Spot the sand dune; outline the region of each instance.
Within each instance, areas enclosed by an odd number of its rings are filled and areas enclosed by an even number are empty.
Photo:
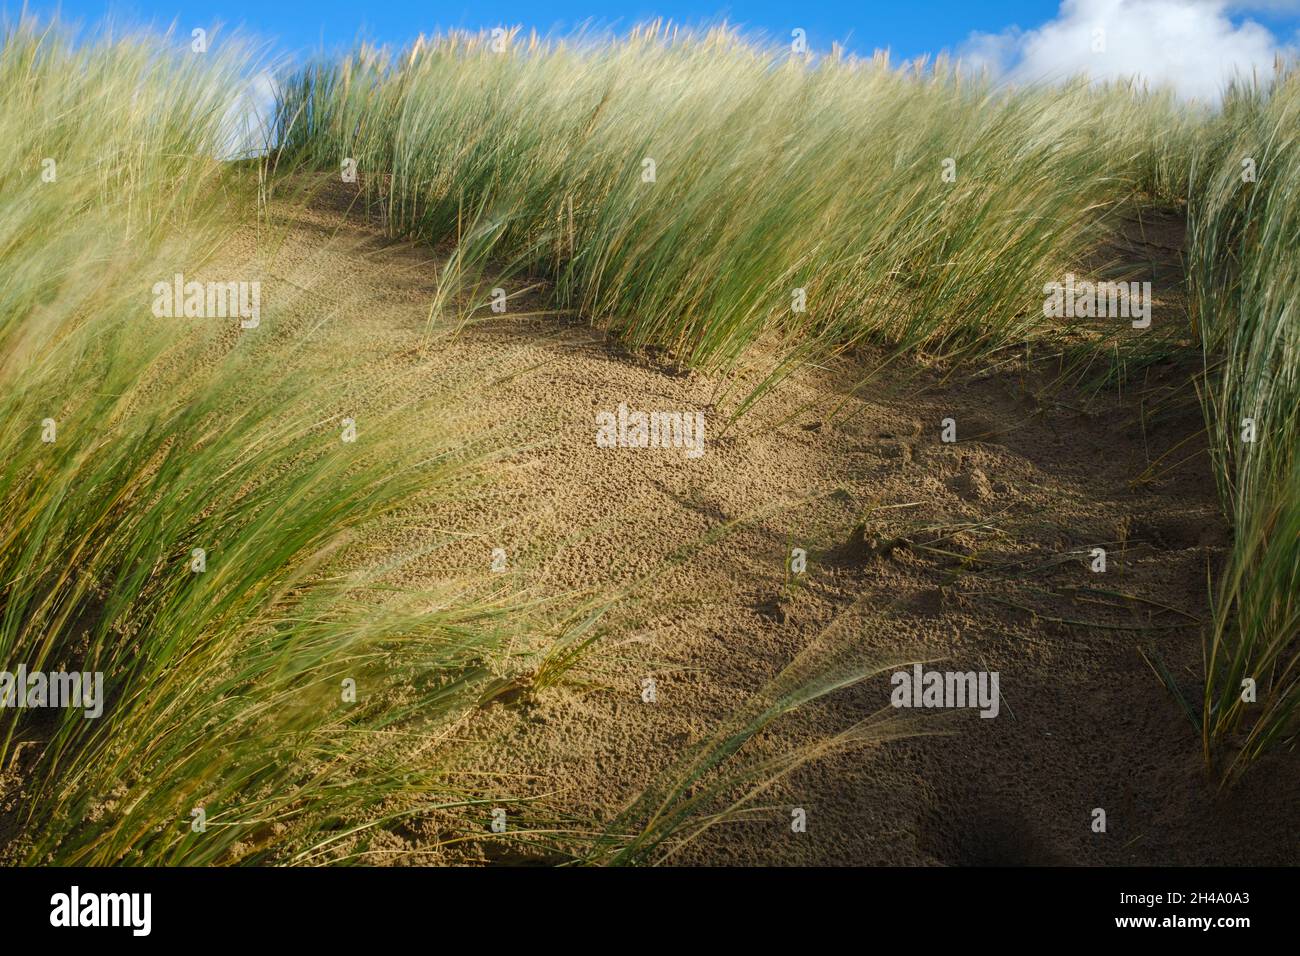
[[[480,569],[500,547],[506,575],[540,597],[628,592],[610,613],[606,634],[557,685],[505,694],[459,730],[479,742],[473,765],[486,783],[534,801],[523,810],[528,826],[559,830],[566,820],[607,820],[800,655],[810,664],[870,660],[1000,674],[1000,716],[910,714],[916,737],[846,748],[800,767],[759,798],[752,818],[711,829],[673,858],[686,863],[1079,864],[1293,862],[1269,833],[1295,820],[1283,787],[1242,786],[1225,801],[1210,800],[1193,728],[1147,662],[1156,659],[1194,694],[1201,665],[1198,625],[1208,615],[1205,575],[1223,559],[1228,539],[1204,452],[1199,409],[1157,399],[1185,381],[1187,370],[1163,365],[1121,394],[1044,391],[1041,366],[951,369],[898,362],[861,384],[880,356],[861,351],[795,373],[734,424],[728,418],[738,388],[766,371],[763,349],[730,379],[679,370],[660,355],[629,352],[578,320],[541,312],[532,293],[429,343],[426,317],[441,261],[435,253],[388,240],[359,214],[352,187],[335,184],[306,211],[295,211],[267,271],[329,301],[331,318],[318,328],[307,305],[299,327],[318,366],[356,384],[350,407],[361,409],[452,382],[475,383],[477,411],[514,450],[494,483],[450,513],[418,511],[365,544],[369,555],[405,554],[454,528],[461,544],[398,576],[410,586]],[[752,743],[750,760],[823,739],[890,704],[887,673],[827,697],[781,720]],[[705,414],[705,453],[693,458],[680,449],[599,447],[596,415],[619,407]],[[543,844],[506,851],[498,840],[439,847],[439,820],[431,818],[387,833],[369,862],[424,862],[557,859]],[[1178,269],[1179,222],[1137,232],[1125,252],[1161,271]],[[807,570],[792,583],[786,566],[793,547],[807,551]],[[1157,302],[1157,321],[1180,320],[1180,302]],[[1097,807],[1109,817],[1104,840],[1089,828]],[[1107,549],[1106,573],[1090,571],[1093,547]],[[956,419],[958,442],[941,441],[943,419]],[[806,832],[791,831],[792,809],[805,810]]]

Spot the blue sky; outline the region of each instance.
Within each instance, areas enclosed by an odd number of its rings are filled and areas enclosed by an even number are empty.
[[[28,0],[29,11],[42,15],[60,12],[64,19],[90,26],[110,15],[123,24],[178,25],[186,36],[191,28],[223,23],[267,40],[278,55],[301,55],[348,46],[358,37],[400,46],[418,34],[456,27],[474,29],[519,25],[544,32],[567,32],[588,21],[618,30],[658,16],[691,25],[725,19],[788,43],[792,28],[803,28],[815,52],[838,40],[860,54],[887,47],[900,59],[947,50],[1018,79],[1049,78],[1082,69],[1100,77],[1142,72],[1156,82],[1169,82],[1189,95],[1210,96],[1226,70],[1263,69],[1276,54],[1293,55],[1300,46],[1300,0],[893,0],[757,0],[728,3],[717,0],[463,0],[321,0],[299,3],[276,0],[64,0],[59,4]],[[1108,31],[1109,47],[1102,55],[1090,47],[1097,26]],[[9,0],[0,0],[10,13],[19,8]]]
[[[110,13],[126,22],[203,26],[218,22],[244,27],[276,43],[281,52],[301,52],[347,45],[358,35],[399,45],[419,33],[452,27],[482,28],[518,24],[544,31],[565,31],[590,20],[620,28],[658,16],[692,24],[722,18],[784,38],[794,26],[805,28],[813,47],[824,48],[837,39],[862,53],[887,46],[904,58],[945,49],[956,49],[974,33],[994,34],[1013,26],[1031,30],[1056,17],[1060,0],[913,0],[901,2],[872,2],[868,0],[762,0],[758,2],[712,3],[707,0],[645,0],[590,2],[579,0],[514,0],[469,3],[456,0],[325,0],[295,3],[278,0],[145,0],[115,3],[75,0],[47,3],[29,1],[29,10],[43,14],[61,11],[66,19],[92,24]],[[1248,15],[1264,24],[1294,33],[1300,10],[1266,2]]]
[[[109,12],[127,22],[204,26],[216,22],[245,27],[257,35],[274,40],[281,52],[301,52],[347,45],[358,35],[398,45],[420,33],[455,27],[475,29],[518,24],[544,32],[570,30],[589,20],[619,29],[659,16],[688,24],[723,19],[785,38],[794,27],[804,28],[814,48],[827,48],[832,41],[846,41],[860,53],[887,46],[905,58],[959,45],[974,31],[995,32],[1013,24],[1028,28],[1050,19],[1057,12],[1058,0],[940,0],[894,3],[840,0],[800,3],[769,1],[729,3],[704,0],[644,0],[591,2],[582,0],[494,0],[490,2],[383,0],[323,0],[307,3],[243,0],[142,0],[116,3],[68,0],[61,3],[29,3],[29,8],[38,14],[60,10],[66,19],[92,24]]]

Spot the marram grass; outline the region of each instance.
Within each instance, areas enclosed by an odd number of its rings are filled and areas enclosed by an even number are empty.
[[[0,53],[0,130],[13,158],[0,172],[0,664],[103,671],[109,696],[102,719],[0,710],[0,765],[21,794],[2,826],[11,860],[34,863],[309,863],[361,857],[367,832],[396,813],[476,804],[437,752],[409,767],[394,759],[393,735],[465,719],[500,678],[490,663],[532,620],[515,596],[467,586],[395,596],[345,568],[355,535],[417,494],[456,494],[479,470],[480,439],[436,418],[417,454],[397,409],[354,448],[320,412],[329,384],[284,383],[274,348],[233,347],[216,332],[149,315],[153,282],[203,265],[275,168],[356,166],[370,201],[395,233],[453,245],[454,281],[549,277],[556,305],[707,368],[728,365],[760,337],[774,337],[799,357],[870,341],[960,358],[1061,332],[1041,316],[1042,286],[1072,268],[1126,206],[1152,201],[1189,203],[1191,293],[1207,359],[1206,400],[1217,470],[1236,535],[1231,561],[1218,580],[1203,714],[1206,755],[1230,778],[1267,750],[1295,742],[1300,541],[1296,236],[1300,230],[1297,82],[1233,92],[1217,118],[1186,110],[1168,97],[1120,86],[1001,89],[941,62],[922,72],[835,56],[809,63],[746,44],[725,31],[689,36],[646,30],[609,44],[515,43],[504,53],[475,36],[425,39],[398,55],[372,50],[302,68],[282,80],[272,164],[221,164],[229,110],[251,67],[243,53],[183,56],[184,45],[152,34],[76,45],[27,21],[7,30]],[[675,779],[630,808],[625,832],[591,858],[643,859],[697,825]],[[718,735],[686,779],[710,773],[798,694]],[[781,761],[732,777],[759,792]],[[367,690],[353,707],[338,692],[346,679]],[[1240,153],[1255,158],[1258,180],[1241,182]],[[208,555],[202,574],[189,568],[195,547]],[[1256,682],[1257,700],[1242,701],[1243,680]],[[1255,441],[1241,440],[1244,418],[1256,422]]]
[[[284,79],[276,127],[282,155],[329,169],[352,162],[374,205],[394,231],[435,242],[472,239],[499,260],[555,281],[556,303],[616,329],[633,344],[663,344],[693,365],[726,365],[763,332],[805,348],[811,340],[842,348],[867,338],[952,354],[992,349],[1042,332],[1042,284],[1067,272],[1077,254],[1100,236],[1107,216],[1141,189],[1168,189],[1179,177],[1177,146],[1189,137],[1190,118],[1167,97],[1118,87],[1003,90],[941,61],[925,72],[894,69],[885,61],[828,57],[813,63],[747,44],[723,29],[703,36],[650,30],[620,42],[523,44],[496,53],[489,38],[455,35],[420,41],[399,54],[366,48],[349,57],[304,66]]]
[[[1214,622],[1207,644],[1207,681],[1204,702],[1204,740],[1207,753],[1231,779],[1269,748],[1293,745],[1300,726],[1300,257],[1300,73],[1282,71],[1268,88],[1238,83],[1229,90],[1221,119],[1212,127],[1193,182],[1189,208],[1190,274],[1210,382],[1204,395],[1217,477],[1235,533],[1230,562],[1218,581]]]
[[[153,315],[153,284],[207,263],[220,238],[257,210],[255,177],[215,159],[227,133],[225,117],[249,64],[238,51],[195,58],[169,38],[148,35],[74,47],[26,22],[10,30],[0,50],[0,127],[16,159],[0,170],[0,564],[0,659],[5,669],[102,671],[106,700],[95,720],[77,710],[0,709],[0,767],[5,767],[7,861],[58,864],[309,862],[352,854],[386,813],[469,803],[436,751],[409,765],[391,752],[395,732],[426,732],[473,711],[509,636],[527,620],[507,595],[472,586],[394,596],[340,563],[360,530],[418,494],[453,496],[473,477],[481,442],[424,409],[417,435],[409,408],[367,422],[362,442],[343,444],[336,419],[320,415],[335,383],[281,377],[293,364],[271,335],[229,341],[222,323]],[[270,333],[278,316],[265,307],[260,332]],[[344,695],[344,681],[355,682],[355,703]]]

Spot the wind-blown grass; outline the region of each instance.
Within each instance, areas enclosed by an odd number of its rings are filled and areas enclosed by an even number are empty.
[[[1042,284],[1065,273],[1114,209],[1141,189],[1166,190],[1180,178],[1177,146],[1189,135],[1190,120],[1168,97],[1118,87],[1003,90],[941,61],[925,72],[835,56],[811,63],[745,43],[727,31],[681,36],[651,27],[622,42],[516,45],[498,54],[487,38],[455,35],[420,41],[399,55],[365,48],[349,58],[303,67],[284,80],[276,128],[283,155],[326,169],[354,159],[367,192],[394,232],[437,241],[476,242],[481,254],[555,281],[555,304],[614,327],[633,344],[663,344],[693,365],[727,364],[762,333],[780,335],[793,352],[877,340],[952,354],[984,351],[1042,333]],[[803,289],[807,310],[796,310],[795,289]]]
[[[1300,235],[1300,73],[1281,73],[1269,88],[1239,84],[1228,90],[1224,111],[1200,160],[1189,206],[1190,274],[1209,378],[1205,402],[1220,489],[1235,532],[1231,558],[1217,585],[1214,627],[1207,642],[1207,681],[1204,705],[1204,739],[1207,757],[1221,760],[1223,771],[1232,778],[1268,748],[1294,742],[1300,713],[1300,425],[1300,266],[1295,247]],[[1246,680],[1256,682],[1255,701],[1246,692]]]
[[[0,129],[12,157],[0,174],[0,666],[104,671],[110,696],[101,719],[0,708],[0,769],[21,797],[0,827],[9,860],[68,863],[314,862],[359,856],[355,843],[393,814],[476,803],[433,748],[414,764],[394,759],[394,737],[464,720],[503,680],[492,660],[530,620],[513,596],[457,582],[436,593],[393,595],[347,565],[348,550],[362,530],[418,495],[454,496],[476,475],[481,439],[437,420],[414,440],[404,408],[368,425],[360,445],[343,445],[328,407],[331,382],[285,381],[286,359],[272,339],[151,316],[152,283],[208,264],[219,241],[248,212],[268,169],[222,163],[230,109],[251,70],[243,53],[189,55],[183,44],[147,35],[76,47],[25,22],[7,32],[0,53]],[[374,50],[302,69],[285,80],[276,118],[277,163],[332,169],[354,158],[369,197],[394,232],[455,246],[439,308],[492,271],[551,278],[556,304],[701,366],[726,366],[761,336],[777,337],[792,358],[874,341],[958,358],[1061,332],[1041,316],[1042,285],[1072,268],[1127,203],[1190,198],[1192,284],[1208,362],[1207,403],[1218,470],[1237,534],[1208,645],[1204,746],[1216,760],[1230,741],[1229,775],[1295,736],[1300,506],[1296,317],[1300,95],[1291,76],[1270,95],[1239,89],[1210,127],[1165,96],[1116,87],[998,89],[943,62],[926,72],[834,57],[806,64],[723,33],[678,37],[647,29],[618,44],[533,44],[497,54],[482,37],[424,40],[397,58]],[[729,813],[723,782],[696,802],[682,797],[788,708],[839,684],[822,674],[715,735],[686,769],[633,806],[627,833],[602,850],[632,861],[666,846],[702,805]],[[591,641],[587,617],[542,671],[554,680]],[[725,779],[759,793],[769,777],[795,765],[779,760]],[[1260,181],[1242,186],[1238,154],[1255,157]],[[1258,422],[1259,440],[1247,447],[1238,440],[1242,417]],[[1260,682],[1258,704],[1239,700],[1244,677]],[[206,549],[207,571],[190,572],[192,549]],[[339,693],[345,678],[358,683],[355,705]],[[200,807],[208,829],[190,827]]]
[[[0,664],[4,669],[102,671],[107,699],[102,716],[88,720],[80,710],[0,709],[0,760],[11,811],[1,823],[9,861],[73,864],[250,862],[313,859],[373,824],[403,796],[415,807],[466,802],[435,753],[412,765],[392,758],[387,735],[396,728],[422,732],[470,713],[493,675],[490,665],[513,618],[509,598],[467,585],[433,594],[387,595],[341,561],[359,529],[419,494],[454,495],[472,475],[479,441],[438,423],[414,435],[400,408],[370,425],[355,446],[340,442],[337,421],[321,415],[331,384],[279,378],[290,366],[269,335],[278,307],[265,306],[262,329],[238,333],[235,320],[155,318],[152,284],[203,266],[223,235],[256,210],[256,176],[215,160],[227,135],[226,115],[249,67],[239,50],[199,57],[157,35],[70,47],[60,34],[23,23],[7,32],[0,53],[0,129],[16,158],[0,171],[0,560]],[[194,548],[206,550],[206,571],[191,569]],[[357,683],[355,704],[341,693],[346,677]],[[55,159],[54,176],[41,178],[44,158]]]

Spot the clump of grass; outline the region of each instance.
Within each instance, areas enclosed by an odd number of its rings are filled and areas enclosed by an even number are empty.
[[[832,55],[813,63],[744,41],[725,28],[701,35],[648,27],[621,41],[528,43],[495,53],[487,37],[456,34],[421,40],[399,55],[364,47],[349,58],[312,64],[285,78],[276,126],[283,155],[326,169],[356,159],[368,195],[395,232],[433,241],[492,236],[491,253],[555,282],[557,303],[619,330],[631,343],[666,345],[692,364],[726,365],[761,334],[772,334],[806,354],[812,341],[839,348],[869,338],[956,355],[990,349],[1044,332],[1041,285],[1064,272],[1098,234],[1105,215],[1143,189],[1169,191],[1192,120],[1167,97],[1123,87],[1004,90],[941,59],[928,69]]]
[[[256,211],[257,171],[217,161],[229,138],[228,114],[250,71],[250,59],[235,46],[199,57],[168,37],[145,35],[71,45],[59,31],[24,22],[8,30],[0,47],[0,131],[16,158],[0,171],[0,518],[0,668],[103,672],[106,698],[102,716],[88,720],[81,710],[0,709],[0,761],[12,810],[0,824],[9,861],[62,864],[266,862],[315,859],[367,829],[403,799],[416,806],[467,803],[435,750],[415,764],[394,759],[392,741],[471,715],[516,618],[509,596],[451,583],[437,593],[395,597],[348,568],[346,553],[363,528],[418,495],[455,495],[474,472],[479,441],[437,421],[416,436],[400,408],[368,425],[366,441],[343,444],[334,418],[320,414],[332,383],[279,377],[292,367],[272,336],[235,332],[235,321],[156,318],[151,312],[154,282],[202,267],[224,236]],[[263,334],[276,323],[277,305],[264,302]],[[355,704],[342,692],[345,678],[356,682]],[[204,571],[191,565],[197,547],[206,551]],[[42,178],[44,158],[54,159],[55,176]]]
[[[1204,345],[1207,380],[1203,395],[1220,490],[1235,533],[1230,559],[1217,584],[1214,623],[1206,644],[1207,680],[1202,721],[1205,752],[1231,780],[1267,749],[1295,742],[1300,712],[1300,458],[1300,266],[1294,253],[1300,220],[1300,73],[1285,69],[1268,85],[1236,83],[1226,92],[1223,114],[1213,127],[1195,173],[1189,211],[1190,271],[1196,318]],[[1256,684],[1256,700],[1247,699],[1245,680]]]

